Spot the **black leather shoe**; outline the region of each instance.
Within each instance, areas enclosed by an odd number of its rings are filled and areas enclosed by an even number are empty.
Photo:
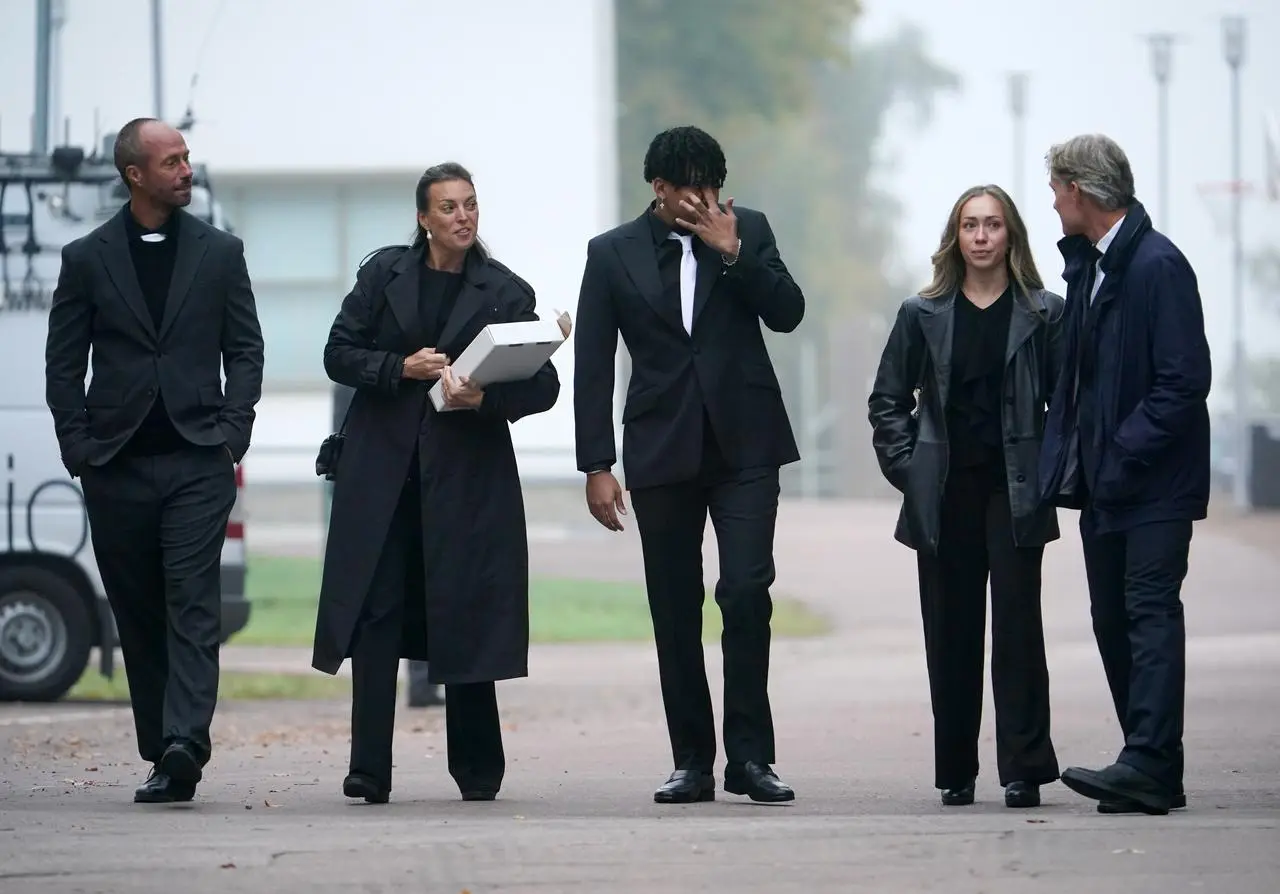
[[[384,804],[389,802],[390,787],[385,787],[368,775],[360,773],[351,773],[345,779],[343,785],[344,796],[355,799],[362,799],[371,804]]]
[[[654,802],[668,804],[715,801],[715,784],[713,774],[692,770],[679,769],[673,772],[665,783],[654,792]]]
[[[1009,808],[1029,808],[1041,806],[1041,798],[1039,785],[1019,781],[1015,781],[1008,784],[1005,788],[1005,805]]]
[[[974,804],[976,781],[972,781],[963,786],[941,790],[941,803],[945,806],[966,806]]]
[[[184,742],[176,741],[169,745],[161,758],[159,765],[159,770],[174,781],[194,785],[200,782],[202,778],[202,770],[199,762],[192,748]]]
[[[465,801],[491,801],[495,800],[498,793],[498,788],[478,787],[461,791],[461,798]]]
[[[196,788],[195,784],[179,782],[172,779],[157,767],[153,767],[146,781],[135,790],[134,803],[167,803],[188,802],[193,799]]]
[[[725,791],[734,794],[745,795],[754,801],[764,803],[777,803],[793,801],[795,797],[793,790],[779,779],[777,775],[768,765],[749,761],[740,765],[728,765],[725,770],[724,785]]]
[[[1080,795],[1100,802],[1121,803],[1133,803],[1141,812],[1151,815],[1166,815],[1172,807],[1174,796],[1156,780],[1126,764],[1118,762],[1099,770],[1071,767],[1064,770],[1061,777],[1064,784]]]
[[[1113,815],[1145,812],[1141,806],[1134,802],[1103,800],[1097,806],[1097,812],[1101,814],[1108,814]],[[1176,793],[1171,800],[1170,809],[1184,809],[1187,805],[1186,793]]]

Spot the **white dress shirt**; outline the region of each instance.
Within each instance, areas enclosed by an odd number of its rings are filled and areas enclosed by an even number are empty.
[[[1125,218],[1122,217],[1099,239],[1095,246],[1100,253],[1104,255],[1115,238]],[[1101,265],[1102,257],[1100,256],[1096,263],[1096,274],[1090,298],[1091,306],[1098,293],[1105,277]]]

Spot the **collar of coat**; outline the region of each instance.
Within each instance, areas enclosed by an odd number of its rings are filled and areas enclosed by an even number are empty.
[[[488,273],[489,261],[473,246],[465,255],[462,273],[465,283],[475,286],[482,286],[485,282]],[[417,248],[410,247],[403,251],[391,266],[391,270],[399,275],[417,267],[426,266],[428,246],[424,245]]]
[[[1129,205],[1119,230],[1101,260],[1101,268],[1104,275],[1110,275],[1126,268],[1143,237],[1152,227],[1151,220],[1142,203],[1135,201]],[[1058,247],[1065,261],[1063,279],[1069,283],[1076,281],[1094,257],[1093,244],[1086,236],[1079,234],[1065,237],[1058,242]]]
[[[1026,293],[1011,282],[1015,308],[1030,312],[1037,316],[1045,316],[1048,312],[1043,289],[1034,289]],[[959,293],[957,289],[935,299],[919,299],[920,313],[928,315],[951,313],[954,309]]]

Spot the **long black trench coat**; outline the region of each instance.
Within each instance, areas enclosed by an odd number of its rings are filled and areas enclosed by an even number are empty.
[[[937,554],[941,523],[941,506],[948,472],[949,452],[946,419],[950,382],[956,294],[930,299],[914,296],[903,301],[883,352],[868,403],[874,450],[884,477],[904,495],[894,537],[900,543],[931,555]],[[1060,335],[1065,302],[1059,295],[1040,289],[1028,295],[1016,290],[1006,347],[1001,422],[1014,540],[1018,547],[1039,547],[1060,537],[1056,509],[1039,498],[1038,467],[1048,399],[1052,396],[1062,364]]]
[[[489,386],[480,409],[436,413],[427,394],[432,383],[399,378],[404,357],[429,346],[456,358],[487,323],[536,320],[534,290],[504,266],[472,250],[464,266],[464,285],[436,345],[425,345],[419,310],[419,279],[426,258],[422,249],[394,248],[381,251],[363,265],[333,324],[323,356],[330,379],[355,388],[345,430],[345,443],[335,480],[313,652],[313,667],[333,675],[349,655],[353,637],[417,444],[420,464],[425,592],[405,592],[406,600],[425,599],[425,625],[407,623],[400,657],[428,660],[433,683],[484,682],[528,675],[528,550],[523,498],[508,424],[553,407],[561,387],[555,367],[549,362],[530,380]],[[405,619],[423,617],[410,602]]]

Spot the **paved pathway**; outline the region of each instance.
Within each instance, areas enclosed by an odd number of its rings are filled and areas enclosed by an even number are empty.
[[[0,884],[2,892],[298,891],[643,892],[725,891],[956,892],[1275,892],[1280,850],[1280,555],[1250,522],[1214,520],[1198,528],[1186,596],[1189,622],[1188,810],[1165,818],[1103,817],[1061,786],[1048,787],[1040,811],[1007,812],[987,769],[974,808],[943,810],[930,786],[930,726],[911,553],[890,540],[894,508],[883,504],[789,504],[783,510],[778,547],[778,589],[807,600],[838,624],[833,637],[775,643],[771,687],[779,738],[779,770],[800,794],[794,805],[765,808],[728,795],[713,804],[661,809],[649,797],[669,763],[651,649],[643,646],[547,646],[533,650],[531,679],[501,685],[509,768],[501,799],[491,804],[462,804],[447,775],[439,712],[400,712],[394,802],[385,808],[348,805],[338,793],[347,747],[347,705],[226,703],[217,717],[218,754],[197,802],[183,807],[139,808],[127,802],[139,774],[126,708],[77,705],[0,707]],[[1054,699],[1055,741],[1064,764],[1105,764],[1119,743],[1091,636],[1073,517],[1063,542],[1050,549],[1046,563],[1045,611]],[[640,570],[636,536],[541,541],[534,549],[535,572],[633,580]],[[227,649],[227,667],[304,669],[306,651]],[[994,763],[989,700],[982,757]]]

